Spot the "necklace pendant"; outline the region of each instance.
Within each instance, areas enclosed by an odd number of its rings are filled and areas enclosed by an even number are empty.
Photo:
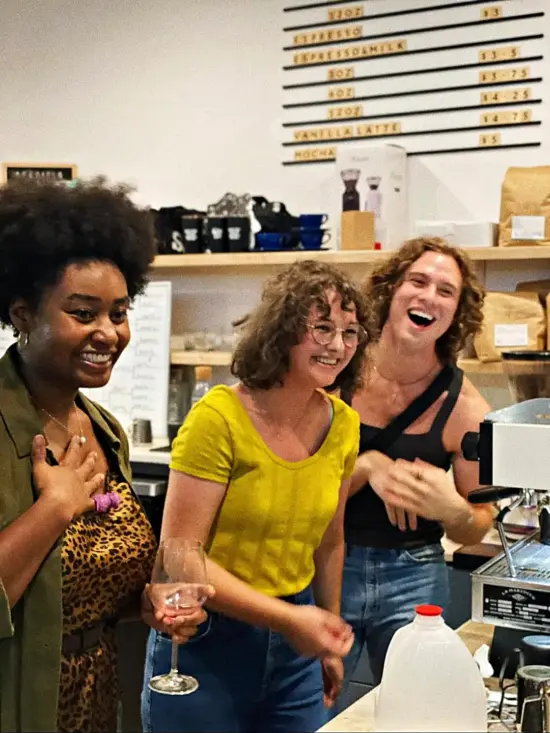
[[[82,447],[86,442],[86,437],[82,435],[81,435],[79,439],[79,442]]]

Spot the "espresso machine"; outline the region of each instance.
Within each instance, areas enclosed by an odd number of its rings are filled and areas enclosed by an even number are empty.
[[[492,625],[542,634],[550,634],[550,398],[535,398],[487,414],[478,433],[466,433],[462,443],[464,458],[479,461],[480,483],[485,487],[470,493],[469,500],[473,503],[489,503],[511,498],[513,502],[499,511],[496,522],[503,548],[503,552],[472,573],[472,618]],[[503,523],[507,514],[520,505],[538,507],[539,529],[513,544],[508,541]]]
[[[490,662],[499,679],[501,694],[498,716],[500,720],[506,691],[515,686],[517,692],[512,704],[517,729],[527,733],[550,731],[550,400],[550,352],[516,352],[503,352],[503,366],[516,404],[487,414],[477,433],[466,433],[462,442],[462,451],[465,458],[479,461],[480,483],[485,487],[470,493],[469,500],[473,503],[501,502],[496,522],[504,551],[472,573],[472,619],[495,626],[490,652]],[[538,514],[537,528],[516,542],[509,542],[505,526],[506,517],[521,507],[532,509]],[[515,677],[515,683],[505,684],[505,678]],[[502,499],[511,502],[504,507]]]

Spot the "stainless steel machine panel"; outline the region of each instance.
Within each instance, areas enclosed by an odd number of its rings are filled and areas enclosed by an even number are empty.
[[[537,532],[535,534],[516,543],[510,549],[517,575],[511,579],[505,555],[501,554],[491,560],[472,574],[472,603],[473,619],[500,626],[523,629],[540,633],[550,633],[550,546],[541,544]]]

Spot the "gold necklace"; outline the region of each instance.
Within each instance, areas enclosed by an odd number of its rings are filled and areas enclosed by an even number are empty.
[[[65,429],[68,434],[72,437],[76,436],[67,426],[43,408],[39,407],[40,410],[44,413],[52,420]],[[79,443],[82,447],[86,442],[86,438],[83,433],[81,421],[78,412],[78,408],[74,405],[76,409],[76,415],[79,427]]]
[[[378,369],[376,365],[373,365],[374,370],[385,382],[391,383],[400,387],[405,387],[413,385],[426,379],[434,373],[440,366],[438,361],[434,366],[422,376],[414,380],[408,382],[402,381],[398,381],[385,377]]]

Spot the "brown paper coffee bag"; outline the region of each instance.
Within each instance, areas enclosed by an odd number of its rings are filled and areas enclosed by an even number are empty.
[[[542,279],[543,280],[526,281],[520,282],[516,284],[515,291],[520,293],[531,292],[536,292],[542,305],[546,310],[547,297],[550,292],[550,280]]]
[[[499,232],[499,246],[519,246],[550,245],[550,166],[541,166],[528,168],[511,167],[507,171],[502,185]]]
[[[500,361],[502,351],[519,350],[540,350],[545,348],[546,338],[546,322],[544,310],[537,293],[532,292],[520,293],[507,293],[489,292],[486,296],[483,307],[483,324],[482,331],[473,339],[477,358],[482,362]]]

